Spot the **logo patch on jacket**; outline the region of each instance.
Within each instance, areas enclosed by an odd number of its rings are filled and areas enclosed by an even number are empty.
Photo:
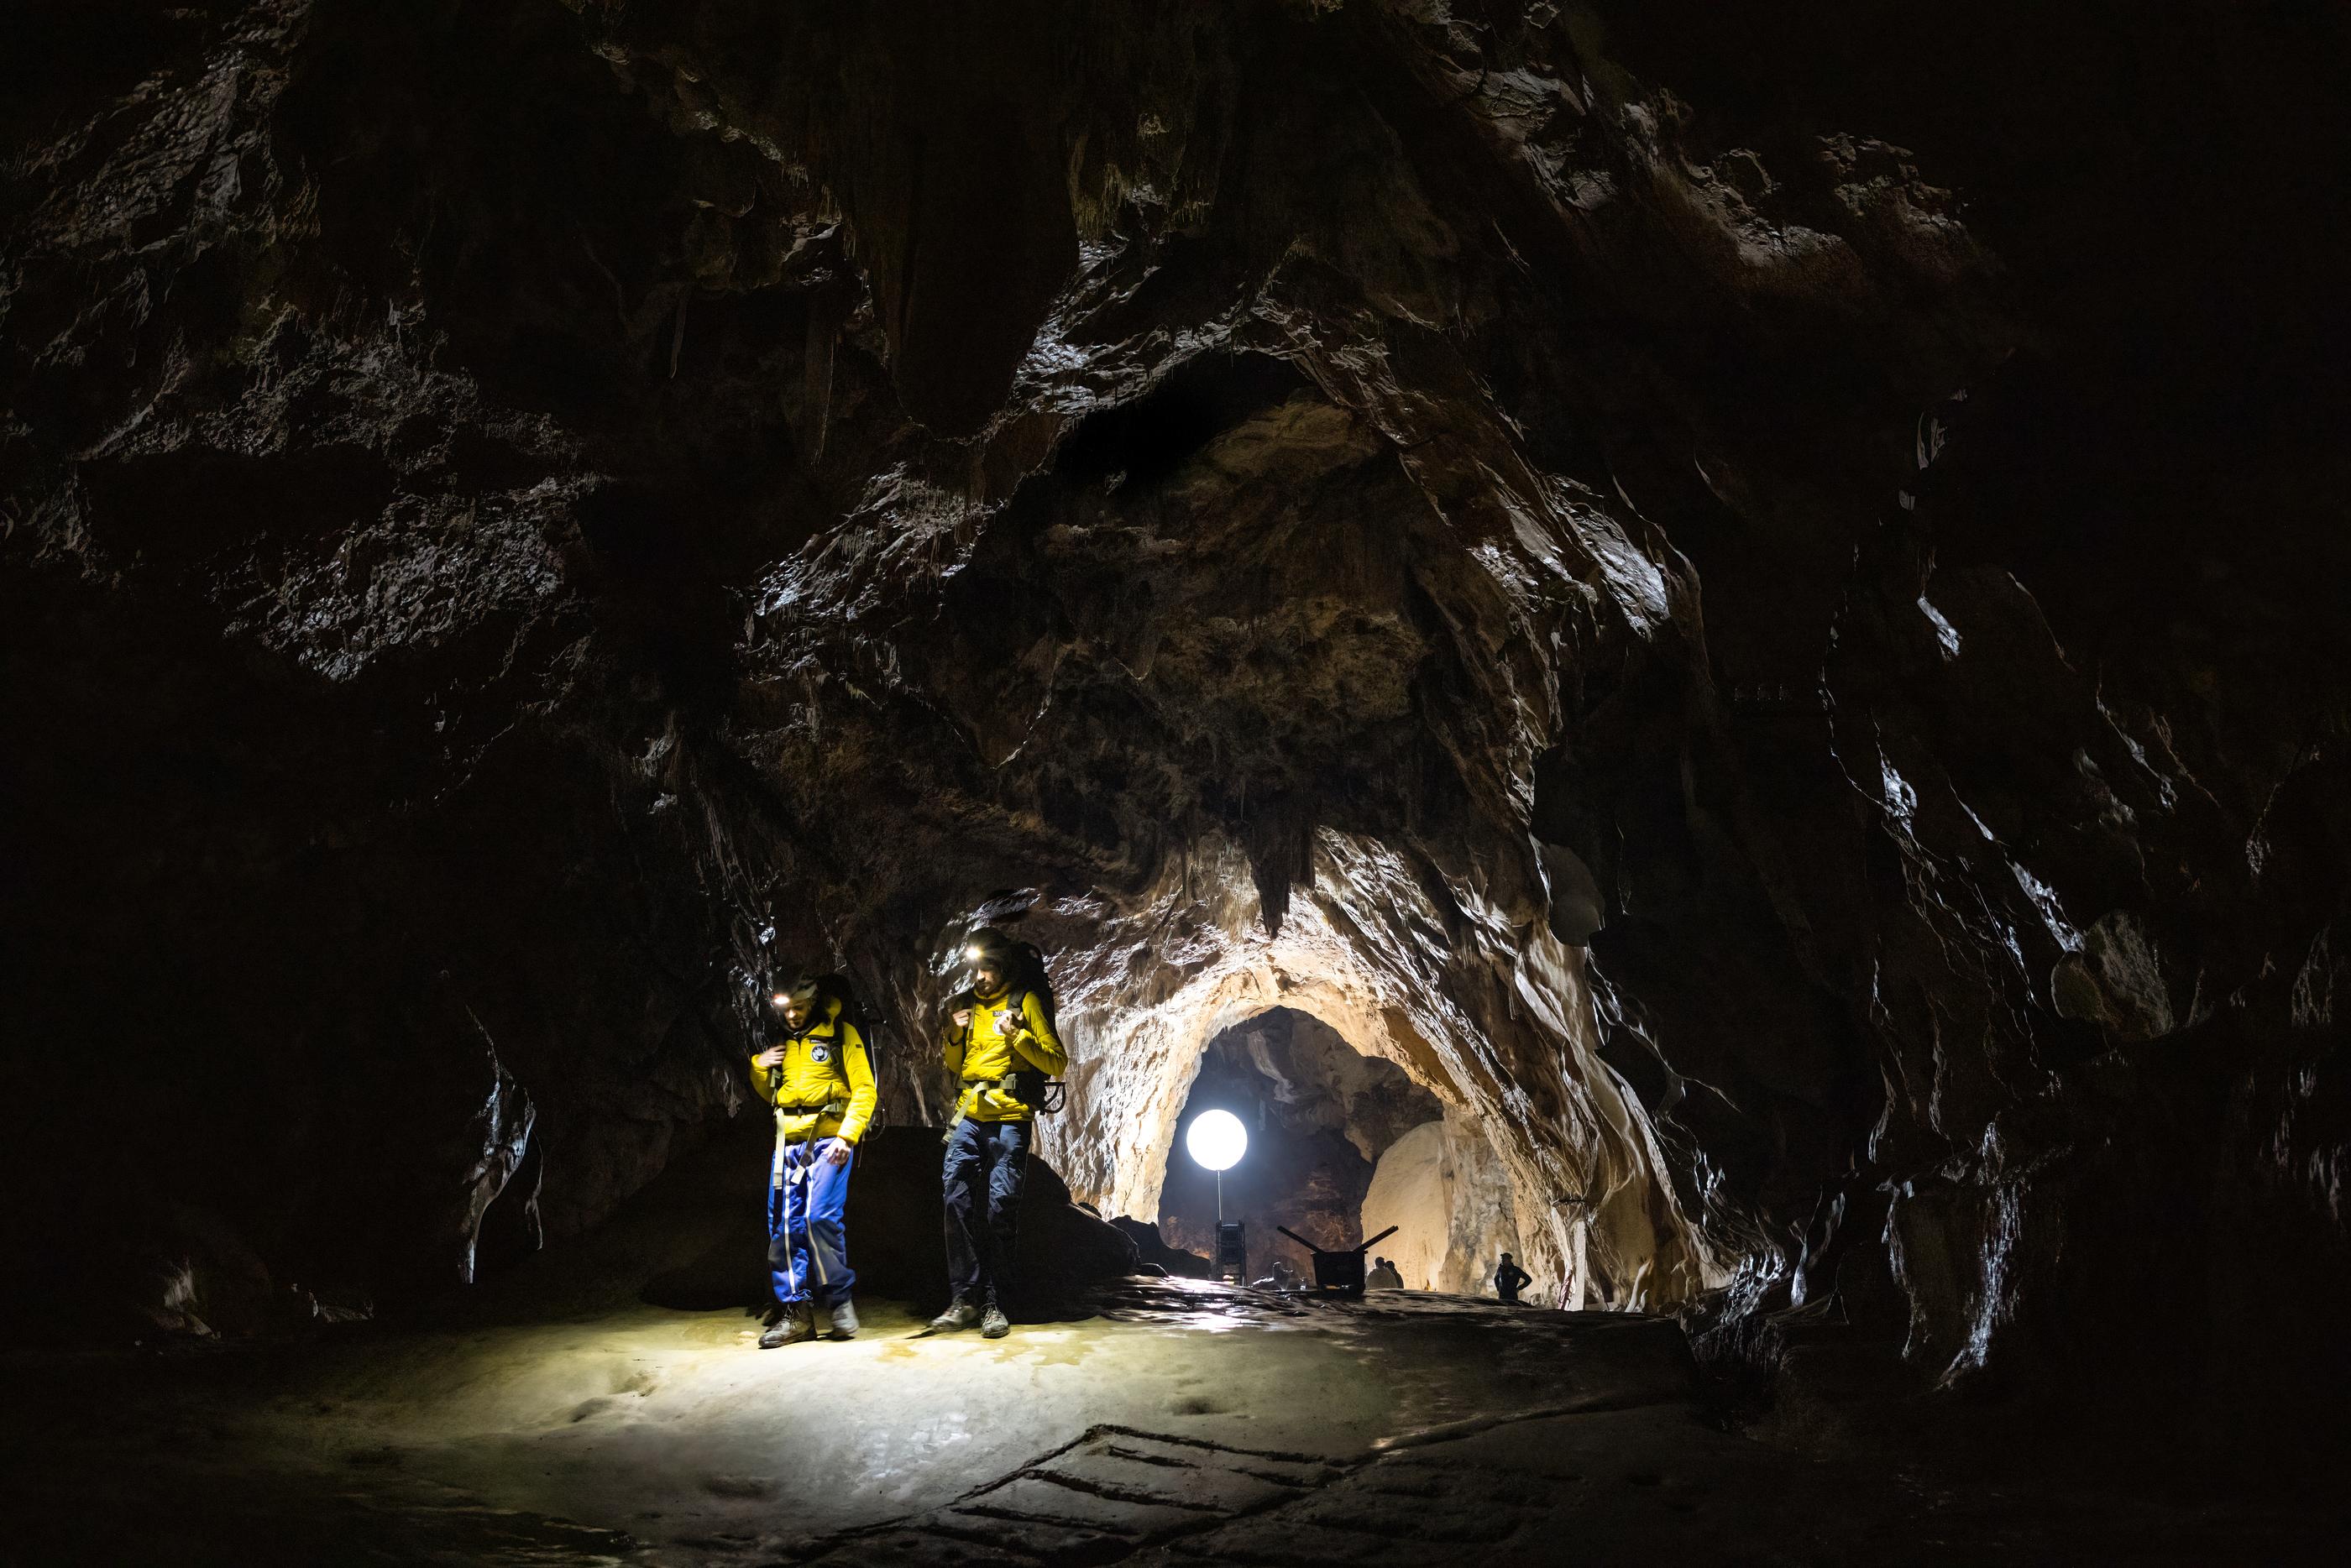
[[[829,1047],[820,1044],[811,1046],[810,1053],[810,1060],[816,1064],[824,1064],[831,1061],[831,1052]]]

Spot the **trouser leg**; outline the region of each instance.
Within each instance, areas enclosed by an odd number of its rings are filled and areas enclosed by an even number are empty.
[[[987,1183],[987,1270],[989,1293],[1001,1302],[1012,1286],[1017,1266],[1017,1241],[1019,1210],[1026,1172],[1026,1158],[1031,1127],[1026,1122],[998,1123],[992,1130]]]
[[[787,1306],[806,1300],[805,1221],[802,1213],[806,1197],[792,1157],[797,1151],[788,1147],[779,1150],[772,1172],[768,1194],[768,1218],[771,1282],[775,1299]]]
[[[804,1226],[808,1242],[811,1293],[820,1303],[827,1305],[850,1298],[855,1277],[846,1255],[844,1210],[852,1163],[833,1164],[827,1145],[821,1143],[808,1165],[804,1189]]]
[[[946,1147],[943,1174],[946,1243],[951,1295],[957,1301],[976,1300],[981,1279],[985,1207],[981,1158],[981,1124],[961,1118],[951,1130]]]

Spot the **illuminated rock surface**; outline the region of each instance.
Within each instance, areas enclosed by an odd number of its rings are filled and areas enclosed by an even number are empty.
[[[2263,1477],[2311,1463],[2351,1393],[2351,1294],[2346,559],[2346,34],[2323,6],[1798,5],[1792,0],[1256,0],[1164,6],[335,0],[90,1],[0,18],[0,1035],[11,1188],[11,1335],[107,1345],[346,1327],[564,1253],[741,1112],[750,976],[774,954],[848,969],[882,1017],[887,1119],[916,1137],[947,1103],[928,1044],[963,929],[985,916],[1050,951],[1074,1064],[1042,1152],[1104,1213],[1154,1218],[1176,1115],[1207,1040],[1279,1005],[1391,1063],[1493,1147],[1527,1266],[1568,1305],[1682,1313],[1704,1362],[1810,1441],[1890,1399],[1924,1428],[1991,1409],[2002,1448],[2143,1446]]]
[[[1941,1456],[1928,1485],[1915,1464],[1864,1452],[1823,1459],[1726,1432],[1696,1382],[1684,1332],[1669,1318],[1551,1312],[1405,1292],[1323,1304],[1196,1282],[1128,1281],[1102,1290],[1098,1315],[1023,1324],[1006,1339],[912,1336],[920,1318],[871,1297],[861,1338],[760,1353],[742,1313],[664,1311],[631,1299],[651,1272],[685,1265],[730,1225],[709,1184],[731,1161],[694,1157],[575,1248],[555,1251],[416,1327],[277,1350],[12,1363],[6,1464],[10,1550],[36,1563],[622,1564],[692,1568],[789,1563],[1451,1562],[1500,1552],[1529,1561],[1724,1561],[1818,1563],[2284,1560],[2330,1525],[2325,1514],[2120,1497],[2065,1478],[1992,1484],[1964,1451]],[[850,1210],[869,1231],[891,1212],[867,1186]]]
[[[1366,1235],[1396,1227],[1396,1234],[1373,1250],[1395,1261],[1405,1287],[1475,1295],[1492,1293],[1491,1279],[1502,1251],[1523,1256],[1510,1180],[1490,1143],[1475,1125],[1458,1117],[1431,1121],[1415,1128],[1384,1153],[1361,1210]],[[1558,1280],[1538,1280],[1525,1291],[1527,1302],[1548,1302],[1556,1293]]]
[[[1113,1320],[1020,1330],[1008,1341],[904,1339],[913,1320],[884,1311],[860,1342],[764,1355],[747,1347],[751,1329],[639,1310],[559,1326],[496,1328],[341,1355],[274,1384],[267,1398],[169,1378],[98,1390],[162,1438],[91,1431],[28,1389],[47,1447],[16,1470],[43,1498],[13,1535],[30,1561],[280,1564],[329,1562],[656,1564],[1090,1562],[1430,1563],[1502,1552],[1527,1561],[1764,1562],[1794,1563],[2294,1561],[2325,1518],[2145,1501],[2046,1483],[1999,1488],[1863,1459],[1820,1461],[1722,1432],[1689,1404],[1681,1335],[1668,1321],[1541,1313],[1411,1295],[1288,1315],[1216,1286],[1134,1293]],[[127,1464],[143,1481],[126,1498],[114,1469]]]

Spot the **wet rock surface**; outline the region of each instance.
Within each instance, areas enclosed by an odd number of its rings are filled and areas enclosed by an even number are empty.
[[[2317,10],[2190,5],[2156,23],[1992,0],[1895,16],[1848,5],[1299,4],[992,7],[266,0],[158,8],[114,1],[14,10],[0,53],[0,721],[8,1103],[24,1332],[95,1339],[265,1331],[415,1303],[573,1245],[741,1111],[749,977],[779,954],[851,970],[883,1018],[888,1119],[941,1119],[928,1035],[965,921],[985,914],[1051,951],[1074,1067],[1043,1149],[1081,1201],[1151,1215],[1188,1075],[1210,1037],[1272,1005],[1308,1012],[1482,1128],[1506,1168],[1528,1264],[1570,1304],[1680,1309],[1724,1375],[1834,1355],[2042,1420],[2294,1461],[2351,1387],[2334,1306],[2346,1289],[2345,635],[2343,29]]]
[[[912,1337],[920,1319],[873,1300],[861,1340],[760,1353],[739,1314],[660,1312],[626,1303],[272,1355],[264,1378],[229,1356],[47,1364],[16,1385],[27,1444],[10,1452],[11,1542],[43,1563],[148,1561],[263,1564],[347,1561],[709,1565],[789,1563],[1263,1563],[1670,1560],[1788,1563],[2333,1561],[2341,1499],[2223,1502],[2189,1485],[2158,1499],[2063,1472],[2001,1483],[1898,1449],[1823,1459],[1726,1432],[1697,1397],[1686,1338],[1671,1319],[1542,1312],[1395,1291],[1345,1304],[1307,1303],[1207,1284],[1137,1281],[1109,1288],[1092,1321],[1019,1327],[1007,1340]]]

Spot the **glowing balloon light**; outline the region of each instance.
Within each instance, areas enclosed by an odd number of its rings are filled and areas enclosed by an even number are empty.
[[[1220,1173],[1235,1165],[1247,1150],[1248,1136],[1244,1124],[1229,1111],[1216,1108],[1197,1115],[1186,1131],[1186,1152],[1200,1167]]]

